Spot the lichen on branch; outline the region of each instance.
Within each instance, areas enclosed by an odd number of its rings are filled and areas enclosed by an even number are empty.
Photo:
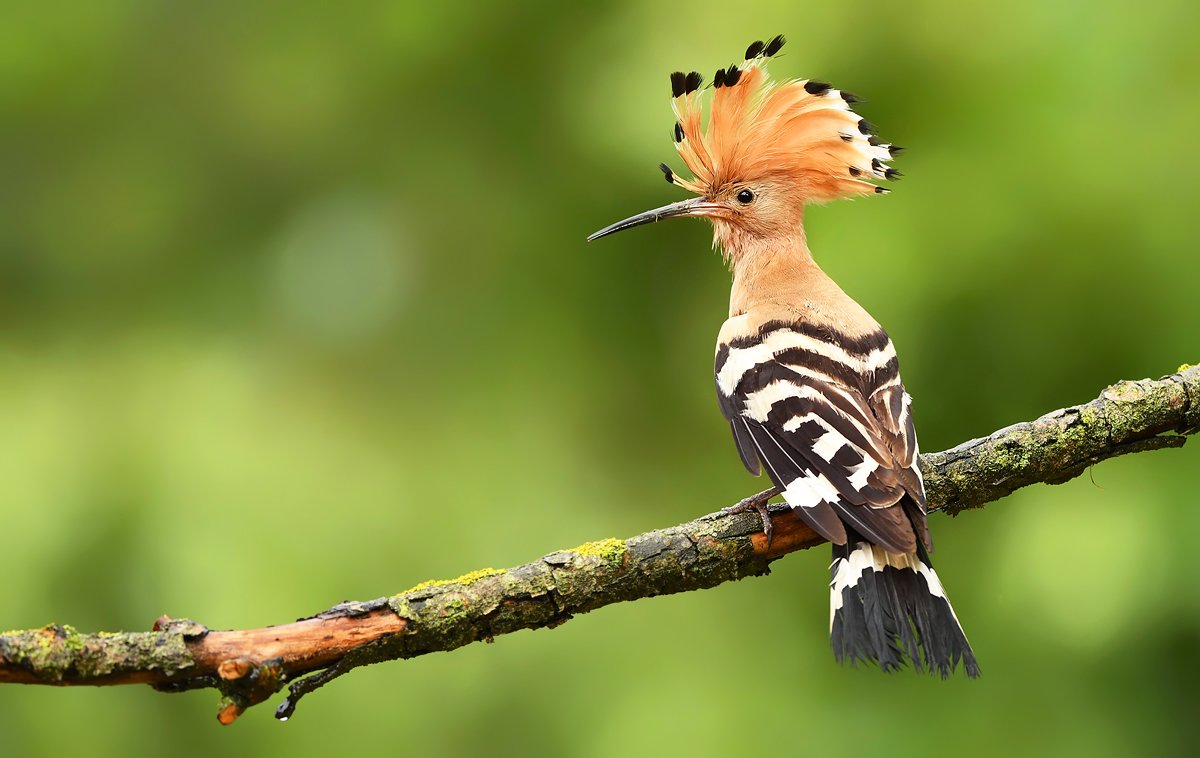
[[[624,540],[606,538],[508,569],[480,569],[451,580],[428,580],[396,595],[365,602],[348,602],[294,623],[258,629],[213,632],[191,620],[160,618],[150,632],[83,634],[64,624],[0,633],[0,683],[91,685],[147,683],[168,692],[212,686],[223,694],[218,720],[229,724],[246,709],[289,685],[289,695],[276,713],[282,720],[291,716],[300,697],[360,665],[448,650],[518,630],[555,627],[578,615],[617,602],[700,589],[767,572],[772,560],[823,541],[785,506],[772,507],[773,538],[768,544],[756,513],[715,514]],[[1088,403],[1059,410],[921,459],[930,507],[953,514],[989,503],[1029,484],[1066,482],[1100,460],[1132,452],[1180,446],[1200,427],[1200,366],[1186,366],[1164,379],[1119,382]]]

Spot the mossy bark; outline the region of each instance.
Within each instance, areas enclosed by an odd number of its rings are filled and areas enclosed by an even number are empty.
[[[0,634],[0,682],[95,685],[146,682],[168,691],[213,686],[226,696],[219,716],[224,724],[300,675],[321,669],[316,675],[295,682],[278,715],[287,718],[302,695],[358,665],[449,650],[514,631],[556,626],[579,614],[617,602],[700,589],[766,572],[772,559],[822,542],[788,508],[773,509],[774,539],[768,545],[756,514],[713,514],[688,523],[623,540],[607,539],[552,553],[530,563],[505,570],[481,569],[455,579],[424,582],[400,594],[365,602],[346,602],[313,617],[279,627],[235,632],[210,632],[195,621],[160,619],[153,632],[82,634],[60,625]],[[1100,460],[1131,452],[1183,445],[1186,435],[1200,429],[1200,369],[1198,365],[1164,378],[1115,384],[1090,403],[1060,410],[942,452],[921,457],[931,507],[955,513],[996,500],[1029,483],[1066,481]]]
[[[985,438],[968,441],[946,451],[921,457],[930,503],[952,514],[992,502],[1021,487],[1035,483],[1061,483],[1081,474],[1087,467],[1107,458],[1144,450],[1183,446],[1186,436],[1200,428],[1200,366],[1183,366],[1178,373],[1156,380],[1125,381],[1108,387],[1097,399],[1085,404],[1056,410],[1033,421],[1012,425]]]

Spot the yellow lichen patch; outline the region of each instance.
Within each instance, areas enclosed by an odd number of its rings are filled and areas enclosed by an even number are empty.
[[[1179,366],[1176,373],[1183,373],[1193,367],[1193,364],[1184,363]]]
[[[454,585],[468,585],[487,577],[501,575],[505,573],[504,571],[489,567],[470,572],[454,579],[442,580],[427,580],[399,594],[406,594],[435,587]]]
[[[627,548],[624,541],[612,538],[589,542],[567,551],[583,556],[595,556],[609,563],[619,563],[623,558]]]

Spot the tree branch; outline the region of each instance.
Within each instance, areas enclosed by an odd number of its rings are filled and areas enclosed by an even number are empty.
[[[289,718],[301,696],[360,665],[448,650],[518,630],[558,626],[576,615],[617,602],[711,587],[728,581],[766,573],[773,559],[823,542],[786,507],[772,508],[774,539],[768,546],[756,514],[717,514],[624,540],[608,539],[557,552],[509,570],[483,569],[455,579],[425,582],[399,594],[370,601],[342,603],[322,613],[284,625],[241,631],[212,631],[193,621],[161,617],[150,632],[82,634],[62,624],[0,634],[0,683],[71,685],[151,684],[164,692],[213,687],[225,695],[217,718],[225,724],[291,682],[289,695],[277,711],[278,718]],[[1184,445],[1187,435],[1200,430],[1200,366],[1184,367],[1164,379],[1119,382],[1089,403],[1062,409],[921,459],[932,508],[953,514],[994,501],[1029,483],[1064,483],[1100,460],[1132,452]]]

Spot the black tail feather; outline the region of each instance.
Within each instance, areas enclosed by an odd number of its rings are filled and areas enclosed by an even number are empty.
[[[885,672],[896,671],[909,662],[915,670],[935,672],[947,679],[961,662],[967,675],[973,679],[980,674],[975,657],[924,549],[907,556],[888,554],[879,548],[853,540],[845,545],[834,545],[833,580],[831,584],[831,641],[837,661],[845,663],[874,662]]]

